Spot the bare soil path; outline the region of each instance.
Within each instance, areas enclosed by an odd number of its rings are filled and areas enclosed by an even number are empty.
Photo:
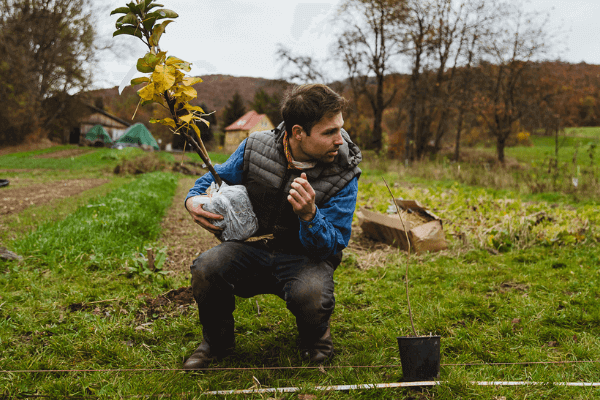
[[[0,189],[0,217],[21,212],[26,208],[30,206],[36,206],[49,203],[55,200],[75,196],[82,192],[107,183],[110,180],[102,179],[81,179],[52,181],[44,183],[32,183],[27,179],[20,179],[11,179],[9,186]]]
[[[160,240],[162,246],[167,246],[167,262],[165,268],[178,274],[184,274],[189,275],[189,269],[193,261],[198,255],[220,243],[214,236],[194,223],[184,206],[184,200],[189,190],[194,184],[196,177],[186,177],[180,179],[174,196],[172,205],[167,211],[162,223],[163,233]]]

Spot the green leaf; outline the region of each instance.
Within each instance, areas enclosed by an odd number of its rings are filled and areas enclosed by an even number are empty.
[[[144,73],[149,73],[154,72],[156,65],[162,61],[166,55],[166,52],[161,52],[156,55],[150,52],[149,52],[142,58],[138,59],[137,66],[137,71]]]
[[[167,20],[162,23],[154,28],[152,35],[150,38],[150,45],[153,46],[158,46],[159,41],[162,35],[165,31],[166,26],[170,23],[174,21],[171,20]]]
[[[131,26],[123,26],[113,33],[113,37],[125,34],[135,36],[141,38],[142,38],[142,34],[140,30],[135,27]],[[144,71],[139,71],[142,72]]]
[[[148,16],[156,17],[157,19],[174,18],[178,18],[179,15],[175,12],[171,10],[167,9],[160,9],[148,14]]]
[[[127,4],[127,6],[132,13],[136,14],[138,11],[136,4],[137,3],[131,2]]]
[[[149,5],[146,10],[148,11],[156,7],[164,7],[164,5],[156,3],[153,3]]]
[[[144,28],[148,31],[152,31],[154,25],[157,19],[155,18],[146,18],[145,20],[144,18],[143,24]]]
[[[130,12],[130,9],[127,7],[120,7],[111,11],[110,15],[119,14],[126,14]]]
[[[138,25],[138,20],[136,15],[132,13],[128,13],[128,14],[124,16],[121,22],[123,24],[130,24],[136,26]]]
[[[140,77],[131,80],[131,85],[133,86],[141,84],[141,83],[150,82],[150,79],[147,77]]]
[[[115,27],[118,29],[120,29],[123,23],[122,22],[125,17],[126,16],[122,16],[118,18],[115,24]]]

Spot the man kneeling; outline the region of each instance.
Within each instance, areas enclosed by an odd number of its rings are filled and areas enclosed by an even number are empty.
[[[203,330],[203,342],[183,365],[187,369],[201,368],[231,352],[234,347],[234,322],[235,296],[248,298],[260,294],[275,294],[284,300],[296,319],[303,356],[312,363],[322,363],[332,356],[334,348],[328,323],[335,306],[333,273],[342,259],[342,250],[348,245],[361,171],[357,166],[362,159],[361,152],[342,128],[345,99],[323,84],[295,86],[286,93],[282,102],[281,111],[284,122],[272,131],[255,132],[245,139],[225,163],[214,169],[228,185],[245,185],[260,227],[254,236],[267,239],[224,242],[201,254],[191,266],[191,282]],[[224,217],[203,210],[201,205],[194,206],[193,197],[203,195],[214,179],[210,172],[198,179],[186,198],[186,208],[196,223],[217,236],[222,232],[210,222]]]

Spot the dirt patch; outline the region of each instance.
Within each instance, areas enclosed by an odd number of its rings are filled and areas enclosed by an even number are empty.
[[[135,312],[136,314],[136,322],[139,323],[154,319],[164,319],[187,313],[194,310],[188,306],[195,304],[192,292],[191,287],[182,287],[170,291],[164,294],[154,297],[144,294],[137,295],[137,298],[144,301]],[[127,302],[122,303],[116,300],[94,302],[88,303],[82,302],[70,304],[66,308],[70,313],[83,312],[90,312],[95,315],[100,315],[104,317],[109,317],[114,314],[128,314]],[[143,324],[137,328],[148,330],[148,324]]]
[[[387,244],[376,241],[363,234],[361,228],[353,225],[351,239],[347,248],[344,252],[344,258],[348,257],[350,253],[353,253],[355,257],[355,267],[364,270],[373,268],[382,267],[392,258],[398,255],[398,249]]]
[[[162,236],[160,240],[161,244],[167,247],[167,258],[164,269],[188,275],[189,275],[189,269],[194,259],[203,252],[215,246],[220,243],[214,236],[194,223],[184,206],[184,200],[190,188],[194,185],[195,179],[186,177],[179,180],[173,202],[162,223]]]
[[[55,152],[47,153],[35,156],[36,159],[45,159],[49,158],[54,159],[62,158],[77,157],[92,151],[89,149],[66,149],[60,150]]]
[[[37,206],[49,203],[58,199],[75,196],[82,192],[104,184],[110,181],[103,179],[79,179],[77,180],[67,180],[55,181],[44,183],[29,184],[27,180],[17,181],[11,181],[9,186],[4,188],[0,189],[0,216],[8,215],[18,213],[31,206]]]
[[[529,286],[525,284],[513,282],[508,281],[510,282],[505,282],[501,283],[498,289],[498,292],[503,293],[509,293],[507,292],[513,291],[526,292],[529,288]]]

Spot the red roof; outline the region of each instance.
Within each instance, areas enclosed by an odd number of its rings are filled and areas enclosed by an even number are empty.
[[[248,112],[241,117],[233,123],[225,128],[225,131],[238,130],[250,130],[258,124],[265,115],[266,114],[259,114],[253,110]]]

